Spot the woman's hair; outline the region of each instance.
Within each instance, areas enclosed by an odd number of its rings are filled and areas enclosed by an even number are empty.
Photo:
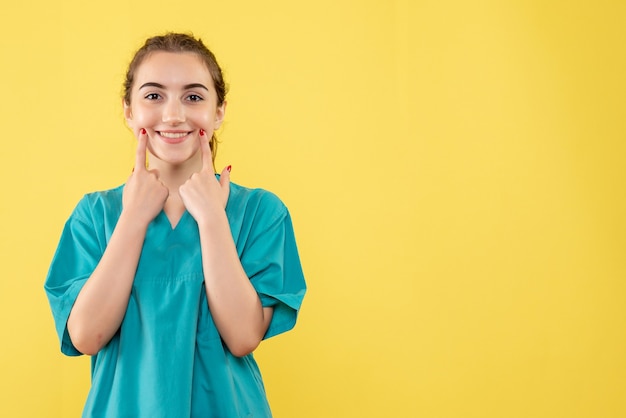
[[[222,71],[214,55],[204,44],[200,38],[197,39],[191,35],[179,33],[167,33],[164,35],[151,37],[146,40],[144,44],[135,54],[129,65],[123,87],[124,91],[123,99],[126,104],[130,106],[131,96],[131,92],[134,81],[136,70],[141,64],[151,53],[160,51],[180,53],[187,52],[194,53],[203,60],[211,75],[217,95],[217,106],[223,106],[227,91],[227,87],[224,81]],[[214,133],[209,143],[212,151],[213,159],[215,159],[217,148],[217,139]]]

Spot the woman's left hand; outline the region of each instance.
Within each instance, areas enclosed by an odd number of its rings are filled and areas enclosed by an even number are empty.
[[[230,165],[223,170],[218,181],[215,175],[213,164],[212,154],[206,133],[203,132],[199,137],[202,156],[202,169],[198,172],[194,173],[179,189],[179,194],[187,210],[194,218],[198,224],[204,224],[211,221],[212,219],[216,219],[218,215],[223,214],[227,203],[230,190]]]

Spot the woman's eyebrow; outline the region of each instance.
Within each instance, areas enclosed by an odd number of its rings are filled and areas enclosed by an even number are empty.
[[[196,88],[201,88],[206,90],[209,91],[207,87],[204,85],[200,83],[192,83],[184,86],[183,87],[184,91],[185,90]],[[139,89],[142,89],[148,87],[154,87],[162,89],[165,89],[165,86],[159,83],[153,82],[147,82],[142,85]]]
[[[158,88],[163,89],[166,87],[156,82],[148,82],[144,84],[138,89],[142,89],[148,87],[154,87]]]
[[[200,88],[204,89],[208,91],[208,88],[204,85],[200,83],[193,83],[191,84],[185,85],[184,88],[186,90],[196,88]]]

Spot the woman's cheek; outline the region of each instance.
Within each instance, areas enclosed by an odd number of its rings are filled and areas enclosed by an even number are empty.
[[[215,127],[213,121],[210,116],[209,112],[202,112],[194,118],[196,127],[204,130],[211,135]]]
[[[142,112],[137,112],[134,117],[133,122],[133,129],[136,136],[138,137],[140,133],[141,129],[145,129],[149,130],[150,126],[148,123],[149,122]]]

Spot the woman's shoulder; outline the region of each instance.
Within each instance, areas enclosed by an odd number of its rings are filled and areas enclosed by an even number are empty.
[[[230,185],[231,186],[230,191],[229,204],[231,199],[237,201],[243,201],[248,203],[257,202],[263,205],[271,205],[279,207],[285,206],[281,199],[274,193],[268,190],[261,188],[252,188],[231,182]]]
[[[114,214],[119,212],[121,210],[123,189],[124,185],[121,185],[111,189],[95,191],[87,193],[80,199],[74,210],[73,216],[83,217],[90,216],[90,214],[98,213],[101,214],[110,213]]]
[[[121,185],[114,188],[103,190],[93,191],[85,194],[79,203],[93,205],[103,204],[107,204],[121,202],[124,185]]]
[[[230,185],[230,193],[226,211],[239,212],[253,212],[257,215],[274,218],[284,216],[288,213],[287,207],[279,197],[274,193],[262,188],[252,188],[244,186],[231,182]]]

